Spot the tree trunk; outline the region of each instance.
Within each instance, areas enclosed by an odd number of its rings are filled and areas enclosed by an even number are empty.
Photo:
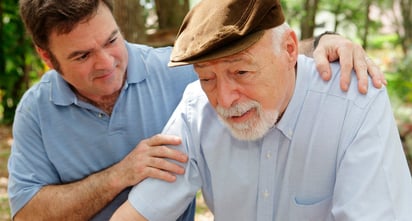
[[[304,7],[304,15],[301,24],[300,28],[301,30],[301,39],[303,39],[312,38],[316,24],[315,21],[319,0],[306,0]]]
[[[0,47],[0,74],[1,72],[4,76],[5,74],[6,69],[5,66],[5,55],[4,50],[5,44],[1,44]],[[7,105],[5,96],[3,96],[5,90],[4,86],[5,88],[4,82],[0,82],[0,107]],[[4,43],[3,34],[3,23],[4,22],[0,21],[0,42]],[[0,19],[4,20],[3,19],[3,6],[4,5],[0,4]],[[4,117],[2,118],[3,113],[0,112],[0,120],[2,121]]]
[[[139,0],[118,0],[114,2],[114,16],[120,28],[125,39],[130,42],[139,43],[146,43],[146,33],[144,11],[144,7],[141,5]]]
[[[156,8],[156,12],[158,16],[159,30],[165,29],[169,29],[171,28],[178,29],[184,17],[188,11],[189,9],[189,1],[187,0],[155,0]]]
[[[371,21],[369,17],[370,9],[371,3],[372,5],[372,0],[366,0],[365,17],[365,24],[364,31],[362,37],[362,45],[365,50],[368,46],[368,40],[367,38],[369,34],[369,28]]]
[[[152,41],[152,45],[164,46],[165,45],[173,45],[177,32],[186,14],[189,10],[190,6],[189,5],[189,0],[155,0],[156,9],[156,13],[158,17],[158,28],[156,32],[152,33],[149,39]]]
[[[333,11],[335,19],[334,30],[332,31],[337,32],[337,29],[340,23],[339,16],[338,16],[341,12],[342,5],[342,1],[338,1],[338,4],[337,2],[336,6]]]
[[[412,53],[410,50],[412,50],[411,46],[412,44],[412,0],[400,0],[401,10],[403,20],[402,21],[403,29],[404,33],[402,37],[401,36],[402,42],[402,48],[405,55],[409,54],[407,53]]]
[[[0,73],[5,73],[5,62],[4,49],[5,45],[3,44],[1,44],[0,49]],[[4,43],[3,36],[3,23],[4,22],[0,21],[0,42]],[[3,21],[3,6],[4,5],[0,4],[0,17]],[[0,96],[0,100],[1,102],[1,98]]]
[[[157,26],[155,30],[152,30],[148,33],[146,26],[146,14],[151,14],[141,5],[139,0],[118,0],[114,2],[114,16],[126,40],[132,42],[146,44],[158,47],[161,46],[173,45],[177,31],[184,17],[189,9],[189,0],[155,0],[155,4],[157,19]]]

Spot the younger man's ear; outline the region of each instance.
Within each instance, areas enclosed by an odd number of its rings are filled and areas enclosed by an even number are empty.
[[[43,61],[47,64],[49,68],[53,69],[54,68],[52,63],[51,61],[51,57],[50,52],[41,48],[37,46],[35,46],[37,52]]]

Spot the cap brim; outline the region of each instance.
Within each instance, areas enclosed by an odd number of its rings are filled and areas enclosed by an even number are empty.
[[[186,60],[175,61],[171,58],[168,64],[169,67],[173,67],[180,66],[209,61],[233,55],[240,52],[245,50],[255,44],[264,34],[265,30],[261,30],[250,34],[244,37],[237,41],[232,42],[228,42],[226,46],[215,50],[209,53],[202,55],[190,58],[184,59]]]

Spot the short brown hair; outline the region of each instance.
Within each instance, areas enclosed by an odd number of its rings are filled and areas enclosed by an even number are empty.
[[[113,4],[112,0],[20,0],[19,5],[20,15],[29,34],[30,34],[35,45],[43,49],[48,49],[49,39],[51,33],[55,31],[59,34],[66,34],[73,30],[78,23],[84,20],[90,19],[96,12],[100,3],[104,4],[113,12]]]

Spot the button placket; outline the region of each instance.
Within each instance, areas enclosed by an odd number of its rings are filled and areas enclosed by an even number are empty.
[[[259,187],[258,212],[258,220],[266,220],[273,215],[274,203],[274,196],[275,180],[276,174],[273,172],[276,171],[276,152],[279,147],[279,131],[273,131],[273,133],[269,133],[264,139],[262,143],[261,155],[260,162],[259,183]]]

